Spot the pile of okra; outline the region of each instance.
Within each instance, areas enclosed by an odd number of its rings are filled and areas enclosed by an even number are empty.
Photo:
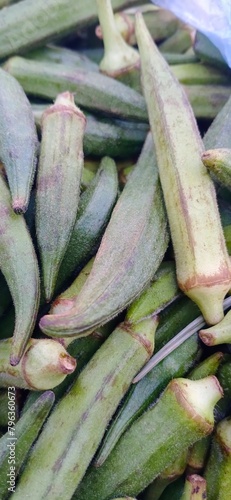
[[[231,264],[231,71],[217,49],[205,37],[167,11],[140,0],[24,0],[18,1],[0,0],[0,386],[0,499],[71,500],[229,500],[231,496]]]

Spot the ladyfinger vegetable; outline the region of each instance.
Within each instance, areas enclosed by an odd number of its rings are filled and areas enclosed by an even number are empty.
[[[222,396],[222,390],[216,378],[212,376],[196,381],[181,378],[172,380],[156,404],[134,423],[128,431],[124,434],[103,466],[98,469],[91,467],[74,495],[72,500],[105,500],[115,495],[127,494],[136,495],[140,492],[182,453],[182,449],[188,447],[202,437],[211,433],[214,425],[213,409],[215,404]]]
[[[74,105],[74,96],[67,91],[57,97],[55,103],[45,111],[42,117],[42,138],[37,180],[36,201],[36,232],[42,267],[43,284],[47,301],[52,298],[59,268],[69,242],[76,218],[79,198],[80,184],[83,165],[83,137],[86,119],[83,113]]]
[[[183,493],[180,499],[181,500],[206,500],[207,496],[206,489],[206,480],[202,477],[196,474],[192,474],[187,476],[186,479]]]
[[[37,260],[31,238],[24,219],[22,215],[16,215],[11,206],[11,198],[9,190],[2,176],[0,176],[0,209],[1,213],[0,222],[0,231],[1,235],[0,242],[0,267],[8,285],[12,296],[16,315],[11,354],[11,365],[17,365],[25,349],[28,340],[33,330],[38,308],[40,291],[39,280],[39,273]]]
[[[48,339],[32,339],[28,342],[26,350],[20,362],[16,367],[12,367],[9,363],[9,359],[11,346],[11,338],[0,342],[1,351],[0,352],[0,387],[7,387],[11,385],[25,389],[36,390],[42,390],[51,389],[62,382],[68,374],[72,373],[76,367],[76,362],[74,358],[70,356],[62,345],[58,342]]]
[[[45,498],[49,500],[60,497],[64,500],[70,499],[83,476],[99,444],[108,423],[122,397],[128,388],[134,375],[150,356],[154,347],[154,335],[157,324],[157,318],[153,317],[133,325],[125,322],[118,326],[92,358],[76,380],[69,391],[58,404],[52,414],[32,451],[26,467],[21,477],[15,493],[17,500],[22,499],[32,491],[35,500],[41,500]],[[57,441],[57,429],[59,429],[59,437]],[[39,469],[41,474],[37,475]]]
[[[210,324],[215,324],[223,318],[223,300],[231,285],[231,266],[225,242],[216,201],[214,185],[201,160],[203,145],[191,107],[184,92],[156,47],[149,34],[143,21],[142,16],[138,14],[136,24],[136,32],[141,58],[141,64],[143,87],[148,107],[151,127],[155,144],[159,171],[163,190],[175,255],[178,284],[184,293],[197,303],[205,319]]]
[[[37,400],[18,421],[16,424],[14,421],[14,411],[9,411],[9,415],[10,417],[8,431],[0,440],[0,496],[2,500],[9,497],[9,492],[15,493],[15,480],[18,475],[30,449],[36,439],[47,416],[54,402],[54,395],[52,391],[47,391],[40,396]],[[9,403],[14,401],[15,393],[15,387],[9,387]]]
[[[216,179],[225,186],[231,189],[231,149],[220,148],[218,149],[214,149],[205,151],[202,155],[202,160],[206,168],[213,173]]]
[[[230,417],[223,420],[217,425],[212,441],[212,445],[209,459],[206,467],[204,476],[207,482],[207,486],[208,500],[224,500],[229,499],[231,483],[231,422]]]
[[[106,322],[117,315],[121,311],[139,295],[154,275],[166,251],[168,239],[167,224],[155,161],[152,138],[149,134],[136,167],[132,173],[114,209],[109,223],[104,234],[89,277],[77,298],[73,297],[72,305],[64,315],[45,315],[40,321],[40,328],[47,334],[53,337],[83,336],[97,326]]]
[[[16,79],[0,68],[0,158],[5,167],[12,197],[12,204],[13,208],[16,213],[21,213],[26,211],[28,205],[30,193],[35,173],[37,148],[38,148],[38,142],[34,120],[32,110],[29,102],[21,86]]]
[[[149,486],[146,491],[144,500],[159,500],[162,494],[166,487],[174,481],[184,473],[186,467],[187,457],[187,448],[182,450],[182,452],[177,459],[166,468],[163,471]]]
[[[200,330],[199,335],[201,339],[206,345],[211,346],[217,345],[225,343],[231,343],[231,311],[228,311],[228,312],[225,316],[220,322],[213,326],[209,328]]]

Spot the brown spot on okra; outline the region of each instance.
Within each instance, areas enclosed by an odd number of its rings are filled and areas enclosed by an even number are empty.
[[[67,354],[63,353],[64,354],[60,354],[59,360],[59,364],[60,372],[67,374],[71,373],[75,370],[77,363],[75,359]]]

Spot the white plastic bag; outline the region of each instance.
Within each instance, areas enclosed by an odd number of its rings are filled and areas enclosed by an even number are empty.
[[[194,27],[208,37],[211,41],[218,49],[230,67],[231,67],[231,0],[155,0],[151,0],[157,5],[171,11],[182,20]]]

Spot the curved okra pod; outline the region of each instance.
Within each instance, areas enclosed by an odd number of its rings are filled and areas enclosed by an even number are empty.
[[[191,474],[193,475],[188,475],[186,478],[184,489],[181,497],[180,500],[205,500],[207,497],[206,480],[202,477],[196,474]]]
[[[202,160],[207,169],[212,172],[218,181],[222,184],[231,189],[231,149],[223,148],[219,148],[217,149],[213,149],[205,151],[202,155]]]
[[[211,346],[217,345],[225,343],[231,343],[231,310],[230,310],[221,321],[217,324],[209,328],[200,330],[199,335],[201,339],[206,345]]]
[[[44,112],[42,119],[42,135],[41,148],[38,171],[36,197],[36,231],[42,266],[43,281],[47,302],[52,298],[59,268],[69,241],[76,217],[79,198],[80,182],[83,165],[83,137],[86,120],[84,114],[74,105],[74,97],[68,91],[57,96],[55,103]]]
[[[0,268],[5,278],[10,290],[15,308],[16,315],[11,354],[11,361],[12,365],[16,365],[20,360],[33,329],[37,313],[40,293],[38,264],[31,238],[24,219],[22,215],[16,215],[11,206],[11,198],[9,190],[2,176],[0,176],[0,210],[1,214],[0,221]]]
[[[125,492],[130,495],[136,495],[147,486],[171,463],[179,457],[183,449],[191,445],[199,439],[211,433],[214,425],[213,409],[215,404],[222,396],[222,390],[216,378],[212,376],[196,381],[181,378],[172,380],[154,406],[141,416],[121,438],[103,466],[97,469],[90,467],[85,477],[73,496],[73,500],[105,500],[113,496],[120,495]]]
[[[84,336],[91,330],[113,318],[138,296],[153,277],[162,260],[167,247],[168,237],[167,224],[155,162],[152,139],[149,134],[147,140],[136,167],[132,173],[114,209],[109,223],[104,234],[89,277],[79,295],[73,298],[73,307],[63,315],[46,315],[40,321],[40,327],[48,336],[66,337],[76,335]]]
[[[0,157],[5,167],[12,197],[12,204],[13,208],[16,213],[21,213],[26,211],[28,205],[30,193],[34,177],[36,164],[36,157],[38,146],[38,142],[35,124],[31,107],[29,102],[21,86],[16,79],[0,68]]]
[[[0,440],[0,496],[2,500],[9,497],[9,492],[15,493],[15,481],[25,460],[27,455],[38,435],[44,422],[48,415],[54,402],[54,395],[52,391],[47,391],[40,396],[37,400],[18,421],[14,426],[14,411],[9,412],[10,416],[8,431]],[[9,407],[14,407],[15,387],[9,387],[8,392],[8,397]]]
[[[229,498],[231,485],[231,421],[229,416],[229,418],[222,420],[217,426],[213,437],[209,460],[208,460],[204,475],[207,482],[207,486],[208,500],[225,500]]]
[[[152,317],[134,325],[125,322],[118,326],[106,341],[95,354],[76,380],[69,391],[57,405],[44,428],[31,454],[15,492],[16,500],[23,499],[33,491],[34,500],[48,500],[60,498],[64,500],[69,500],[77,487],[94,455],[109,421],[130,384],[134,375],[150,356],[154,346],[154,336],[157,325],[157,317]],[[57,429],[59,429],[59,435],[57,440]],[[38,467],[41,472],[38,476]]]
[[[0,387],[7,387],[11,385],[25,389],[36,390],[42,390],[51,389],[62,382],[68,374],[72,373],[76,367],[76,362],[74,358],[70,356],[62,345],[58,342],[48,339],[33,339],[29,340],[26,350],[18,366],[12,367],[9,362],[12,339],[8,339],[0,342]]]
[[[178,284],[184,293],[197,303],[206,321],[210,324],[215,324],[223,318],[223,300],[231,285],[231,266],[225,242],[216,201],[214,185],[208,173],[201,160],[203,145],[191,107],[182,88],[171,72],[168,65],[155,46],[140,14],[138,13],[136,23],[136,33],[141,56],[142,81],[149,113],[151,127],[156,148],[157,158],[175,254]]]

